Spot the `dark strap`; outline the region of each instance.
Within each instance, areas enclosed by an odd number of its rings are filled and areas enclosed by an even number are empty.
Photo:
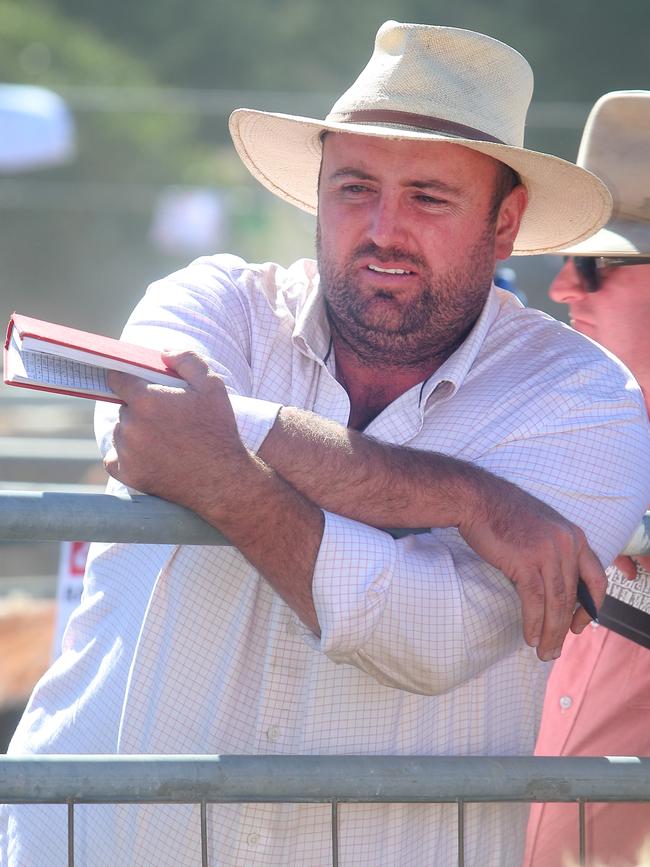
[[[343,123],[389,123],[426,129],[432,132],[446,133],[473,140],[505,144],[502,140],[479,130],[441,118],[401,111],[385,109],[366,109],[328,115],[327,121]]]

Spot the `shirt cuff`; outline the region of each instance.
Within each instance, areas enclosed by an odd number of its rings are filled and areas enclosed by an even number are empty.
[[[233,393],[229,393],[229,397],[236,421],[240,438],[245,446],[251,451],[256,453],[272,427],[281,408],[281,404],[240,395]],[[101,457],[105,457],[112,446],[113,429],[118,417],[118,404],[103,402],[97,402],[95,410],[95,433]]]
[[[247,449],[256,454],[271,429],[282,406],[281,404],[231,393],[229,397],[236,421],[240,438]]]
[[[329,512],[325,512],[325,527],[313,574],[312,593],[321,631],[320,639],[307,630],[303,633],[305,640],[334,660],[346,658],[365,644],[371,637],[383,613],[390,588],[396,560],[396,549],[394,541],[387,533]]]

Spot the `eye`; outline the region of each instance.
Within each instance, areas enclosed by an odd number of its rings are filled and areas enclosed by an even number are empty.
[[[362,183],[352,183],[343,185],[341,189],[344,194],[353,196],[368,192],[370,191],[370,187]]]
[[[433,206],[438,206],[445,205],[446,201],[440,198],[429,195],[422,193],[417,193],[414,197],[417,202],[424,205]]]

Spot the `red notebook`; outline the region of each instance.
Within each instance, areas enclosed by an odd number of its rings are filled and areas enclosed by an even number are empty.
[[[127,342],[14,313],[9,320],[3,356],[5,384],[113,402],[121,402],[110,389],[106,381],[106,372],[111,369],[130,373],[157,384],[182,387],[187,384],[165,365],[159,351]]]

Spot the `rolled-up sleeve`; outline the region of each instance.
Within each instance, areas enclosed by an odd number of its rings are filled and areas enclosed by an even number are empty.
[[[455,528],[438,529],[396,540],[386,533],[328,513],[313,579],[313,596],[322,632],[319,640],[312,637],[313,644],[335,662],[354,665],[383,684],[425,694],[440,694],[463,683],[523,645],[520,602],[512,582],[470,550]],[[521,428],[480,456],[474,462],[524,488],[582,528],[605,567],[622,550],[643,515],[650,496],[650,463],[639,460],[648,452],[650,430],[637,394],[614,390],[599,396],[597,411],[586,393],[567,401],[563,409],[545,417],[541,426]]]
[[[231,405],[234,413],[240,438],[245,446],[252,452],[257,452],[272,427],[281,408],[282,404],[250,397],[230,392],[229,396]]]
[[[152,284],[131,315],[123,331],[122,339],[150,347],[193,351],[205,358],[210,368],[221,376],[228,391],[241,440],[250,451],[256,452],[270,430],[281,407],[281,403],[252,397],[253,377],[251,369],[250,298],[234,280],[228,266],[238,269],[243,263],[235,257],[221,257],[213,260],[198,260],[183,271]],[[112,444],[112,433],[118,414],[117,404],[98,403],[95,415],[95,432],[101,455],[105,456]],[[274,321],[269,311],[269,322]]]
[[[304,631],[305,639],[335,662],[354,665],[382,684],[424,694],[438,694],[458,686],[522,642],[518,599],[512,586],[501,573],[474,555],[454,530],[439,530],[395,540],[387,533],[326,512],[325,528],[313,577],[313,597],[321,628],[320,640]]]

